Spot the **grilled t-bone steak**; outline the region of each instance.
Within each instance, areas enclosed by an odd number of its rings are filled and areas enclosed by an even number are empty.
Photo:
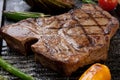
[[[71,75],[71,73],[75,72],[78,68],[95,62],[104,61],[107,59],[107,55],[109,47],[110,40],[111,38],[115,33],[119,26],[119,23],[117,19],[113,17],[107,12],[103,10],[99,7],[97,5],[87,4],[83,4],[81,8],[73,10],[67,13],[56,16],[49,17],[45,18],[29,19],[23,20],[17,23],[6,26],[2,28],[0,33],[7,43],[9,47],[10,47],[17,50],[26,55],[32,51],[33,51],[35,55],[35,59],[40,62],[43,66],[48,67],[56,71],[63,73],[67,75]]]

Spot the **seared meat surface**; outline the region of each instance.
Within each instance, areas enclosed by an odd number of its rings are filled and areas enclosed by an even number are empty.
[[[46,18],[29,19],[23,20],[17,23],[2,27],[0,34],[6,41],[8,45],[8,46],[26,55],[32,52],[35,54],[35,59],[40,62],[43,66],[48,67],[54,70],[67,75],[71,75],[71,73],[75,72],[78,68],[95,62],[104,61],[108,58],[107,57],[109,46],[110,40],[117,30],[119,26],[119,23],[117,19],[113,17],[107,12],[103,10],[99,7],[95,5],[89,4],[83,4],[81,8],[73,10],[70,11],[70,12],[59,15]]]

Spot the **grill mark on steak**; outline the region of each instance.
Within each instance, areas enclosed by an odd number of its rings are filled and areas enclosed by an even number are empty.
[[[97,6],[93,6],[96,10],[97,12],[98,10],[103,16],[103,17],[108,19],[109,21],[111,18],[104,14],[105,13],[102,13],[106,11],[100,11],[101,10],[97,9]],[[97,17],[96,16],[96,18],[97,18]]]
[[[104,30],[101,26],[95,19],[96,18],[93,18],[91,14],[88,13],[88,14],[92,19],[93,20],[94,20],[97,25],[103,32],[105,34]]]
[[[77,21],[78,24],[77,25],[81,27],[84,33],[90,44],[90,45],[94,45],[91,39],[88,35],[83,25],[78,22],[78,18],[77,20],[76,17],[73,13],[73,11],[70,12],[70,13],[72,17],[73,20]],[[81,48],[85,46],[80,46],[82,47],[78,47]]]
[[[97,11],[100,12],[100,14],[102,15],[101,17],[97,17],[95,16],[95,17],[93,17],[94,15],[91,15],[91,12],[88,11],[86,11],[83,9],[83,11],[89,15],[89,17],[91,17],[93,21],[94,20],[98,27],[103,31],[104,35],[109,34],[110,33],[110,30],[108,29],[105,32],[104,29],[102,28],[102,26],[106,26],[107,24],[104,25],[101,25],[95,20],[96,18],[100,19],[101,18],[107,19],[109,21],[111,20],[111,17],[107,15],[106,15],[107,13],[101,9],[99,8],[99,9],[97,9],[98,8],[98,6],[94,6],[93,4],[92,6],[95,9],[95,11]],[[84,27],[89,27],[90,25],[84,25]],[[94,26],[94,25],[91,25],[91,26]],[[104,13],[103,13],[104,12]],[[106,14],[105,14],[106,13]],[[84,18],[84,17],[83,17]]]
[[[94,15],[92,15],[88,12],[86,12],[84,9],[83,11],[87,13],[91,19],[94,20],[94,21],[97,25],[102,31],[105,35],[104,29],[101,27],[101,26],[95,19],[93,16]],[[96,12],[96,8],[92,5],[95,10]]]
[[[100,12],[104,17],[105,18],[111,21],[111,18],[106,15],[101,11],[97,9],[97,6],[93,6],[96,10]],[[109,34],[110,33],[110,29],[106,29],[108,30],[104,31],[105,34]],[[112,24],[114,23],[109,23]],[[105,26],[108,24],[104,25]],[[104,30],[102,27],[101,28]],[[102,26],[102,25],[101,24],[101,26]]]

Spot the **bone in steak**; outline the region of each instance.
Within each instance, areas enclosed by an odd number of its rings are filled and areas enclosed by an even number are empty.
[[[119,26],[119,23],[117,19],[113,17],[107,12],[103,10],[99,7],[97,5],[87,4],[83,4],[81,8],[73,10],[67,13],[56,16],[54,16],[46,18],[40,18],[34,19],[32,18],[20,21],[20,22],[2,27],[0,34],[5,40],[10,48],[12,48],[26,55],[32,52],[33,51],[35,55],[35,59],[40,62],[43,66],[48,67],[56,71],[60,72],[64,74],[69,75],[74,72],[79,68],[92,63],[100,61],[105,61],[107,58],[110,40],[117,30]]]

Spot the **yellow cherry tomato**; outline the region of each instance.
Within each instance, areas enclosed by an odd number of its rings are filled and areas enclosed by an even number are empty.
[[[95,63],[97,64],[93,64],[90,68],[87,68],[89,69],[85,71],[79,79],[80,80],[111,80],[111,74],[109,68],[105,65],[99,63]]]

